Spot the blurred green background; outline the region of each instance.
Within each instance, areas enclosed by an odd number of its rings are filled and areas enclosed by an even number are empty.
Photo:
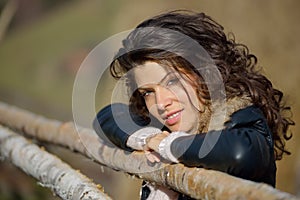
[[[300,95],[298,91],[300,84],[299,62],[300,44],[298,40],[300,33],[299,21],[300,17],[300,1],[294,0],[281,1],[277,0],[271,1],[209,0],[211,1],[197,0],[182,1],[178,0],[154,0],[150,1],[136,0],[91,0],[87,1],[71,0],[16,0],[12,1],[0,0],[0,100],[32,111],[49,117],[65,121],[72,120],[72,92],[73,82],[78,68],[85,57],[98,43],[115,34],[132,28],[145,19],[163,12],[175,9],[188,9],[206,13],[211,16],[225,27],[226,32],[233,32],[238,42],[245,43],[258,58],[264,72],[277,88],[283,90],[286,95],[286,99],[292,106],[294,119],[296,123],[292,130],[294,136],[287,144],[288,149],[292,152],[292,156],[286,156],[278,162],[277,187],[281,190],[294,194],[300,193],[300,150],[298,146],[300,141],[298,120],[299,122]],[[95,164],[86,158],[63,149],[58,149],[48,145],[49,152],[57,153],[75,168],[80,170],[98,183],[102,184],[106,192],[115,199],[138,199],[140,180],[135,179]],[[0,199],[59,199],[46,189],[42,188],[31,178],[7,162],[0,162]],[[104,94],[110,92],[112,86],[108,85],[101,93],[96,106],[100,108],[109,102],[109,95]],[[109,75],[103,81],[110,83]],[[8,23],[5,27],[5,19]]]

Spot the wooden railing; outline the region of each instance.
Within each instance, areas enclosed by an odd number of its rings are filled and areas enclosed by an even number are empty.
[[[44,186],[49,187],[57,193],[62,199],[86,199],[90,198],[95,199],[109,199],[110,197],[89,180],[77,172],[71,173],[72,169],[57,158],[51,158],[51,161],[42,159],[37,163],[32,149],[38,149],[35,144],[28,145],[26,140],[22,136],[12,132],[9,128],[22,133],[28,137],[32,137],[38,140],[62,146],[74,151],[78,152],[100,164],[108,167],[137,177],[157,184],[166,186],[197,199],[215,199],[219,200],[236,199],[258,199],[271,200],[275,199],[288,200],[295,200],[299,198],[289,194],[278,190],[266,184],[258,183],[242,179],[217,171],[198,168],[190,168],[180,164],[158,163],[154,165],[150,165],[147,161],[143,153],[139,152],[129,153],[105,143],[97,137],[93,130],[82,128],[76,128],[73,122],[67,122],[65,123],[55,120],[48,119],[25,110],[12,106],[0,102],[0,124],[5,127],[0,127],[0,155],[9,160],[18,167],[37,179],[44,184]],[[73,179],[66,178],[70,183],[64,180],[63,184],[59,182],[57,177],[65,178],[63,174],[74,176],[78,181],[71,183]],[[60,164],[55,164],[55,173],[47,173],[48,167],[41,168],[40,166],[45,165],[45,166],[53,162]],[[67,190],[70,188],[81,188],[81,190]],[[52,156],[42,150],[36,150],[40,152]],[[25,153],[31,160],[24,157]],[[84,144],[89,144],[87,149]],[[72,187],[67,184],[75,184]],[[33,169],[28,171],[29,168]]]

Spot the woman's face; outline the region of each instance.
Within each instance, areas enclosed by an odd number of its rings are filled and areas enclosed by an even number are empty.
[[[197,133],[199,121],[199,106],[201,106],[194,89],[185,76],[181,76],[173,69],[164,67],[154,62],[146,62],[146,63],[133,69],[133,71],[139,92],[143,95],[149,112],[173,132],[176,131],[183,131],[189,133]]]

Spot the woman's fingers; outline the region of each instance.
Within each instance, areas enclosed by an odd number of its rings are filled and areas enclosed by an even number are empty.
[[[157,152],[158,152],[158,147],[161,141],[169,135],[170,134],[166,131],[164,131],[160,134],[158,134],[154,136],[149,138],[148,140],[147,138],[147,143],[146,145],[148,149],[151,149]]]
[[[160,162],[160,155],[158,153],[158,147],[161,141],[169,135],[170,133],[166,131],[163,131],[162,133],[152,136],[151,137],[147,139],[146,144],[144,147],[144,150],[146,158],[152,163],[156,162]]]
[[[169,136],[171,134],[167,131],[164,131],[160,134],[164,134],[165,136]]]
[[[160,158],[159,154],[156,154],[158,153],[151,151],[147,151],[146,149],[145,154],[146,158],[152,163],[156,162],[160,162]]]

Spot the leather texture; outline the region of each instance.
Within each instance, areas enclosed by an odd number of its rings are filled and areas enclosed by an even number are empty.
[[[218,131],[212,130],[206,133],[199,134],[181,137],[174,140],[171,146],[171,152],[182,163],[187,166],[198,167],[222,171],[234,176],[258,182],[263,182],[275,187],[276,177],[276,164],[275,164],[272,134],[269,129],[265,118],[260,109],[254,106],[249,106],[235,112],[230,116],[230,120],[224,123],[225,128]],[[93,124],[96,132],[102,139],[111,141],[112,143],[125,150],[130,151],[134,150],[126,146],[126,142],[129,136],[141,127],[148,124],[141,118],[125,112],[123,110],[129,110],[127,105],[118,103],[107,106],[99,112]],[[220,136],[212,149],[209,139],[205,142],[205,136],[216,134]],[[210,149],[206,155],[202,157],[201,152],[205,152],[206,148]],[[182,194],[179,199],[191,199]],[[142,198],[146,199],[146,192],[144,188]],[[127,121],[135,121],[139,126],[134,125]],[[120,122],[123,128],[119,128]]]
[[[96,119],[93,122],[93,127],[96,132],[101,139],[105,141],[109,144],[113,143],[116,146],[128,151],[133,151],[133,149],[125,145],[129,136],[141,128],[147,125],[148,123],[138,116],[133,114],[129,113],[129,107],[125,104],[120,103],[116,103],[107,106],[98,112]]]
[[[224,129],[219,131],[212,130],[207,133],[180,137],[176,139],[172,142],[171,149],[172,154],[182,163],[187,166],[196,167],[203,167],[208,169],[212,169],[228,173],[228,174],[242,178],[258,182],[263,182],[273,186],[275,186],[276,167],[274,157],[272,136],[262,112],[254,106],[249,106],[232,114],[230,121],[227,122]],[[213,142],[207,140],[204,145],[205,137],[218,133],[219,138],[211,150],[207,150]],[[204,156],[202,156],[200,151],[205,152],[209,152]],[[211,138],[214,140],[215,136]]]

